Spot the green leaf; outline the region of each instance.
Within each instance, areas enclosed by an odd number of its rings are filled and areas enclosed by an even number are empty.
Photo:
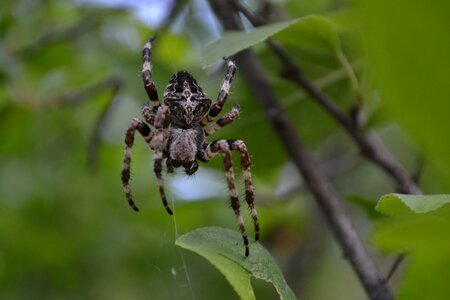
[[[315,15],[311,15],[299,19],[287,29],[275,35],[275,38],[286,44],[299,47],[316,50],[320,50],[334,54],[337,54],[340,50],[340,44],[336,30],[332,23],[327,19],[321,16]]]
[[[242,299],[256,299],[250,283],[250,276],[272,283],[276,289],[281,299],[295,299],[295,296],[285,281],[281,272],[274,260],[267,251],[258,243],[253,240],[250,241],[250,256],[245,259],[241,236],[238,232],[222,228],[214,227],[196,229],[195,230],[180,237],[176,240],[175,244],[181,247],[192,251],[204,257],[223,273],[232,286]]]
[[[230,56],[240,51],[259,43],[276,34],[276,38],[283,42],[295,45],[301,47],[323,50],[334,53],[339,52],[340,46],[337,34],[331,22],[325,18],[320,16],[311,15],[305,17],[283,22],[276,23],[259,27],[249,32],[242,31],[226,32],[223,37],[206,46],[202,54],[203,58],[202,65],[206,67],[215,63],[224,57]]]
[[[295,19],[289,21],[281,22],[259,27],[249,32],[241,31],[231,31],[225,32],[224,36],[217,40],[211,43],[205,47],[202,54],[203,58],[202,63],[205,68],[215,63],[224,57],[227,57],[263,41],[272,35],[288,27],[300,19]]]
[[[396,253],[407,252],[408,256],[403,276],[398,290],[396,299],[450,299],[450,287],[447,282],[450,277],[450,240],[448,236],[450,229],[450,214],[449,195],[411,195],[389,194],[381,198],[376,208],[380,212],[386,215],[386,218],[379,218],[375,224],[375,229],[372,239],[375,244],[385,252]]]
[[[394,194],[389,194],[382,197],[378,203],[376,209],[383,213],[398,213],[404,209],[405,205],[414,212],[419,213],[425,213],[433,211],[438,209],[445,204],[450,203],[450,195],[416,195]]]

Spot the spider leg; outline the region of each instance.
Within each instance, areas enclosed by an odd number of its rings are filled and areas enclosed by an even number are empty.
[[[226,173],[226,177],[228,186],[231,205],[236,217],[242,236],[245,249],[245,257],[248,257],[249,253],[249,243],[245,227],[244,221],[240,213],[240,205],[237,191],[235,182],[235,178],[233,169],[230,145],[229,141],[225,140],[217,140],[207,145],[203,153],[201,160],[208,161],[213,158],[216,154],[220,153],[222,157]]]
[[[129,204],[135,211],[139,211],[139,210],[132,199],[130,185],[129,186],[130,174],[131,158],[132,148],[134,141],[135,134],[136,130],[140,133],[147,143],[150,143],[152,137],[152,133],[149,126],[140,120],[134,117],[126,133],[125,140],[125,145],[123,165],[122,170],[121,177],[123,186],[123,190],[125,194],[127,200]]]
[[[157,91],[155,84],[152,78],[152,74],[151,57],[152,52],[151,51],[155,38],[153,35],[144,46],[142,53],[143,57],[142,75],[143,83],[144,81],[144,86],[150,101],[150,105],[152,108],[152,112],[156,112],[158,108],[161,104],[158,98]]]
[[[142,109],[142,115],[143,115],[146,122],[151,125],[154,126],[154,122],[156,113],[152,111],[152,110],[146,103]]]
[[[168,159],[167,157],[166,162],[167,173],[173,173],[174,171],[174,166],[172,161],[169,157]]]
[[[240,151],[241,163],[242,167],[245,186],[245,199],[250,210],[251,215],[253,220],[255,233],[255,240],[259,240],[259,232],[260,230],[259,223],[254,201],[254,191],[250,167],[251,163],[249,153],[245,144],[242,140],[229,140],[228,142],[231,150]]]
[[[160,196],[164,206],[169,215],[173,215],[173,213],[169,207],[165,194],[162,175],[162,164],[164,157],[164,150],[166,146],[169,135],[169,123],[170,125],[169,107],[165,105],[161,105],[158,110],[155,119],[155,123],[156,133],[151,143],[151,146],[154,150],[154,171],[159,189]]]
[[[232,110],[226,114],[212,125],[205,128],[204,131],[206,136],[208,136],[214,133],[222,128],[227,125],[231,123],[239,117],[240,113],[240,106],[238,105],[234,105],[236,106],[233,106]]]
[[[230,87],[235,73],[237,68],[233,61],[227,59],[227,72],[216,101],[212,104],[207,115],[201,120],[201,126],[205,126],[213,120],[222,110],[228,96]]]

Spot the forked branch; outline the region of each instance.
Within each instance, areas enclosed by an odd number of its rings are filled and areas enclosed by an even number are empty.
[[[394,160],[390,154],[386,152],[385,148],[380,141],[374,138],[374,136],[364,132],[359,123],[354,121],[353,115],[347,114],[338,107],[332,99],[331,99],[309,80],[302,70],[281,44],[273,40],[268,39],[267,43],[274,53],[282,63],[285,69],[284,71],[285,77],[297,84],[301,88],[307,92],[311,97],[315,101],[344,128],[359,148],[363,156],[370,160],[392,177],[397,183],[401,192],[411,194],[421,194],[422,192],[415,182],[404,170],[398,161]],[[255,27],[265,25],[265,20],[257,15],[252,14],[240,1],[232,0],[234,7],[240,11]]]
[[[385,283],[374,262],[369,255],[345,211],[341,202],[326,177],[322,174],[304,145],[295,128],[290,121],[286,113],[280,104],[272,86],[266,76],[262,66],[257,57],[251,50],[244,50],[236,55],[237,62],[244,76],[272,126],[284,147],[303,176],[324,214],[345,254],[359,278],[366,292],[370,299],[393,299],[391,292]],[[209,0],[211,5],[226,30],[242,30],[242,24],[229,1]]]

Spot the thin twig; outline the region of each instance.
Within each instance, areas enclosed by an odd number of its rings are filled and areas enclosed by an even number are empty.
[[[370,299],[394,299],[388,287],[384,282],[382,277],[357,234],[340,201],[327,179],[320,171],[298,135],[297,131],[288,118],[286,113],[279,103],[278,99],[256,55],[250,50],[245,50],[236,55],[237,62],[257,100],[265,112],[267,117],[280,140],[293,161],[303,176],[324,214],[337,239],[366,291]],[[209,0],[210,4],[226,30],[242,30],[242,23],[237,17],[228,1],[218,0]]]
[[[111,76],[101,81],[84,88],[80,90],[71,92],[67,92],[54,98],[50,103],[55,106],[77,106],[89,100],[93,96],[106,90],[113,90],[122,86],[122,80],[115,76]]]
[[[115,78],[111,78],[109,82],[111,91],[107,102],[104,106],[99,116],[98,116],[88,143],[87,164],[88,168],[92,170],[97,167],[99,150],[102,132],[103,132],[108,124],[109,117],[116,106],[117,100],[117,95],[120,91],[122,87],[122,81]]]
[[[395,272],[406,257],[406,253],[402,253],[398,255],[395,260],[384,279],[386,283],[390,280]]]
[[[177,19],[180,16],[188,2],[187,0],[175,0],[167,15],[157,30],[158,31],[154,34],[158,36],[163,32],[170,28],[170,27]]]
[[[97,165],[99,148],[102,131],[105,129],[108,118],[115,106],[115,100],[123,85],[122,80],[118,77],[112,76],[78,91],[65,93],[54,98],[50,103],[51,106],[64,106],[69,107],[78,106],[93,98],[94,96],[107,91],[111,92],[100,114],[97,118],[88,142],[87,159],[87,165],[91,170],[95,169]]]
[[[104,9],[100,10],[97,10],[84,16],[68,27],[53,28],[47,32],[44,33],[36,39],[28,44],[20,48],[12,50],[13,53],[26,59],[29,60],[33,58],[39,54],[39,51],[47,47],[52,44],[68,41],[72,41],[100,24],[107,17],[115,13],[123,11],[123,9]]]

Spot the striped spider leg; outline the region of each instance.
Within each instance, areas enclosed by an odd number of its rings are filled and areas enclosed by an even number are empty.
[[[218,154],[222,156],[226,174],[226,178],[228,186],[231,205],[236,217],[242,235],[245,248],[245,256],[249,256],[249,244],[243,219],[240,213],[240,204],[236,187],[235,179],[232,162],[232,151],[238,151],[240,154],[242,168],[245,186],[245,199],[250,210],[254,225],[255,235],[255,240],[259,240],[259,223],[257,213],[254,202],[254,191],[250,168],[250,156],[245,143],[241,140],[225,140],[217,140],[205,146],[205,150],[202,154],[201,160],[207,162]]]
[[[151,55],[151,51],[155,37],[150,37],[148,41],[144,46],[142,54],[143,59],[142,76],[144,87],[149,99],[149,105],[145,105],[142,110],[142,114],[147,124],[136,118],[133,119],[126,133],[125,142],[124,160],[122,170],[122,180],[123,190],[127,200],[130,205],[135,211],[139,211],[132,198],[129,182],[130,178],[131,154],[135,133],[137,129],[151,149],[155,151],[154,160],[154,172],[157,178],[161,199],[166,210],[171,215],[173,214],[168,205],[164,192],[161,172],[162,168],[161,164],[163,144],[167,139],[168,126],[170,119],[167,115],[168,110],[168,106],[162,106],[159,100],[156,87],[152,78]],[[159,122],[155,125],[155,118],[159,117]],[[149,126],[154,126],[156,130],[151,130]]]

